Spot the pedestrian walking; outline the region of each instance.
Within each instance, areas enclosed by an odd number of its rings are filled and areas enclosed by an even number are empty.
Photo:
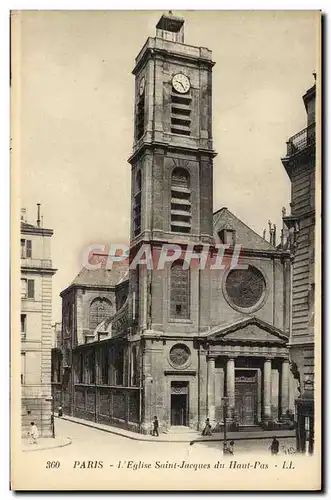
[[[210,436],[212,435],[210,422],[209,418],[207,418],[205,424],[205,426],[202,432],[202,436]]]
[[[273,455],[277,455],[279,452],[279,442],[274,435],[270,448],[272,456]]]
[[[154,416],[153,425],[153,429],[152,434],[153,436],[157,436],[158,438],[159,434],[158,430],[159,426],[159,423],[157,417],[158,416]]]
[[[60,419],[63,415],[63,411],[62,406],[59,406],[58,411],[58,417],[60,417]]]
[[[39,436],[39,432],[37,427],[35,423],[33,422],[31,422],[30,425],[30,429],[29,434],[31,438],[31,444],[37,444]]]
[[[232,455],[234,455],[234,442],[233,440],[231,441],[230,442],[228,449],[228,453]]]

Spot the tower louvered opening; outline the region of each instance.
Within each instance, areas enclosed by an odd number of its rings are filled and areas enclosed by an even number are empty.
[[[191,200],[190,177],[189,173],[184,168],[177,168],[173,171],[171,183],[171,232],[190,233],[191,231]]]

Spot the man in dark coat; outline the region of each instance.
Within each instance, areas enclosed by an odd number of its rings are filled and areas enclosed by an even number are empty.
[[[205,426],[202,432],[202,436],[210,436],[212,435],[211,431],[211,427],[209,418],[207,418],[205,424]]]
[[[275,436],[274,436],[270,447],[272,456],[273,455],[277,455],[279,451],[279,442],[276,438]]]
[[[155,436],[159,436],[159,432],[158,431],[159,425],[158,421],[157,416],[154,416],[153,424],[153,428],[152,435]]]

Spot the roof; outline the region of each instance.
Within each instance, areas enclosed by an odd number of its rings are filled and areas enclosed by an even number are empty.
[[[123,281],[128,273],[128,264],[125,262],[114,262],[112,268],[107,268],[107,266],[103,265],[96,269],[89,269],[84,266],[77,275],[71,284],[77,286],[85,286],[96,287],[100,286],[105,287],[105,286],[112,287]]]
[[[226,207],[223,207],[213,214],[213,223],[214,237],[221,229],[234,229],[237,233],[237,243],[242,245],[242,248],[262,250],[276,250],[276,248],[270,243],[252,229],[240,219],[236,216]]]
[[[21,221],[21,231],[22,233],[35,234],[47,235],[49,236],[53,235],[53,230],[30,224],[24,221]]]

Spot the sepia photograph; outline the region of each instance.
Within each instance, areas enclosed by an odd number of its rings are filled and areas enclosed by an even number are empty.
[[[11,490],[184,491],[321,490],[321,77],[321,11],[313,10],[154,10],[15,10],[10,12],[11,34],[11,405]]]

